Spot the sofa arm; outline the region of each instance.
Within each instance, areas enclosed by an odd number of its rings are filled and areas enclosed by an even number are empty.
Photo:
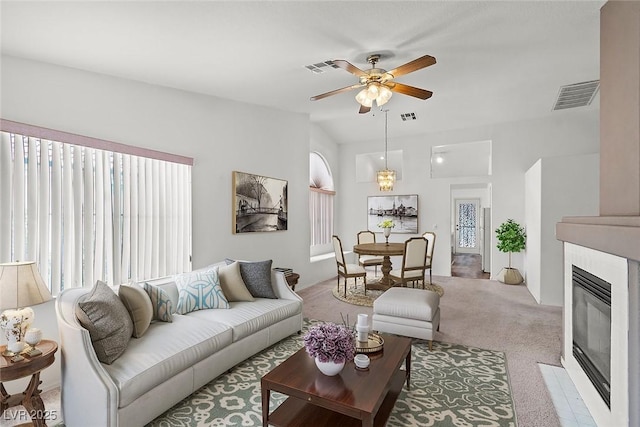
[[[272,286],[275,293],[277,297],[281,299],[296,300],[302,302],[302,298],[290,288],[283,272],[277,271],[272,270]]]
[[[118,426],[118,413],[119,391],[114,383],[99,361],[92,345],[89,332],[81,326],[75,314],[78,299],[90,290],[85,288],[73,288],[62,291],[56,298],[56,312],[59,329],[62,367],[62,380],[61,395],[64,424],[69,427],[93,425],[98,424],[113,427]]]

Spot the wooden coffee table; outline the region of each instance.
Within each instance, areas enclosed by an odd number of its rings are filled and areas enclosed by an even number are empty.
[[[404,381],[410,388],[411,338],[384,335],[384,350],[369,355],[371,361],[368,371],[357,370],[352,360],[348,361],[341,373],[333,377],[329,377],[321,373],[316,366],[314,361],[303,348],[264,376],[261,380],[263,426],[325,426],[329,427],[342,426],[384,426],[401,391]],[[283,403],[270,414],[269,410],[270,394],[273,390],[289,396]],[[399,370],[404,361],[406,370]]]

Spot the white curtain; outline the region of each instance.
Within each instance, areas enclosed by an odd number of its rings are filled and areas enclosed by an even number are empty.
[[[191,166],[160,160],[0,132],[0,262],[36,260],[42,276],[54,295],[66,288],[92,285],[99,279],[111,284],[142,280],[191,270]]]

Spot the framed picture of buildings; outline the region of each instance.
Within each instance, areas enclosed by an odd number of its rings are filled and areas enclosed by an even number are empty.
[[[418,194],[412,195],[368,196],[367,221],[368,230],[375,232],[383,232],[382,228],[377,226],[383,219],[390,219],[394,221],[395,227],[391,229],[391,233],[403,233],[418,234]]]
[[[232,177],[233,211],[232,216],[233,220],[232,229],[233,233],[261,232],[287,230],[287,219],[288,209],[287,204],[288,182],[284,180],[242,172],[232,171]]]

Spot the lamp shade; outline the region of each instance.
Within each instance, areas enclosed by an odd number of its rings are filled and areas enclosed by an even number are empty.
[[[387,103],[392,96],[392,92],[390,89],[383,85],[381,85],[379,89],[379,94],[376,99],[376,102],[379,108],[380,107]]]
[[[366,88],[364,89],[363,89],[357,94],[355,98],[359,104],[365,107],[371,107],[373,102],[373,100],[368,97],[368,89]]]
[[[46,302],[52,299],[52,295],[45,284],[34,261],[29,262],[17,262],[0,264],[0,310],[10,309],[31,306]]]

